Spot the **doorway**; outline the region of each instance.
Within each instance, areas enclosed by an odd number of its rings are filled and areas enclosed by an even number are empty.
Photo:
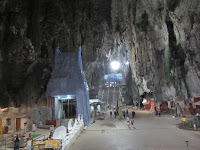
[[[19,131],[21,127],[21,118],[16,118],[16,131]]]
[[[64,101],[63,104],[63,110],[65,114],[65,118],[75,118],[76,116],[76,110],[77,106],[75,105],[77,105],[76,100],[66,100],[68,101]]]

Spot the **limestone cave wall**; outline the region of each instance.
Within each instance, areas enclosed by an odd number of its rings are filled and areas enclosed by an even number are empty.
[[[145,91],[149,92],[150,91],[154,93],[154,97],[157,101],[182,99],[181,100],[186,102],[192,97],[199,96],[200,92],[199,88],[200,84],[199,75],[199,28],[199,11],[200,1],[175,0],[167,1],[156,0],[148,1],[142,0],[132,5],[132,13],[129,20],[132,20],[130,24],[131,25],[130,32],[132,32],[132,37],[128,40],[132,41],[130,47],[132,69],[135,71],[134,76],[139,89],[139,93],[141,94]]]
[[[117,56],[122,63],[129,59],[131,70],[131,84],[126,84],[130,95],[130,88],[132,91],[132,96],[139,96],[146,92],[152,92],[156,101],[173,100],[180,95],[182,100],[186,101],[192,97],[200,95],[200,82],[199,78],[200,74],[199,70],[200,64],[199,54],[200,46],[200,17],[200,0],[103,0],[18,0],[0,0],[0,83],[1,107],[11,105],[20,106],[21,104],[32,105],[44,100],[43,97],[53,67],[55,51],[56,47],[60,47],[60,52],[67,52],[76,51],[78,46],[82,46],[82,53],[84,69],[90,89],[98,89],[101,84],[105,68],[105,64],[109,58]],[[124,74],[128,74],[128,69],[126,69]],[[94,90],[94,95],[99,91]]]

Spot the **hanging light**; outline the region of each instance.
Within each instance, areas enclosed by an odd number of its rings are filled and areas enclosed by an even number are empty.
[[[67,99],[70,99],[72,97],[69,95],[67,95]]]
[[[129,61],[125,61],[127,62],[124,64],[129,65]]]
[[[112,61],[111,64],[111,68],[114,70],[118,70],[120,67],[120,62],[116,61]]]

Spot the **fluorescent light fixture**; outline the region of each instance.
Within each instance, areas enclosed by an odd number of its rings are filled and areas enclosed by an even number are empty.
[[[55,97],[59,99],[76,99],[76,96],[74,95],[56,95]]]
[[[114,70],[118,70],[120,67],[120,63],[117,61],[112,61],[111,64],[111,68]]]

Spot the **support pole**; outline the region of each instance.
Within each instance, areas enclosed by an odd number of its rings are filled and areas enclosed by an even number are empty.
[[[49,102],[49,106],[51,109],[52,97],[50,97]]]
[[[75,106],[76,112],[76,118],[81,119],[79,118],[78,117],[78,112],[77,107],[78,109],[77,102],[77,98],[76,101],[76,108]]]
[[[108,107],[109,95],[110,81],[109,83],[108,90],[107,103],[107,109]]]
[[[73,105],[71,105],[71,114],[72,116],[72,111]]]
[[[139,97],[139,99],[139,111],[140,109],[140,104],[141,102]]]
[[[52,103],[53,111],[53,115],[52,113],[53,117],[52,115],[54,121],[55,119],[55,97],[52,98],[53,104]]]
[[[47,97],[47,109],[48,107],[48,95]]]
[[[69,117],[69,98],[68,100],[68,119]]]
[[[7,149],[7,147],[6,144],[7,146],[6,140],[6,136],[5,138],[5,150]]]
[[[63,113],[64,108],[63,107],[64,107],[63,104],[63,99],[62,101],[62,114],[64,115],[63,118],[64,120],[65,118],[65,113]]]

